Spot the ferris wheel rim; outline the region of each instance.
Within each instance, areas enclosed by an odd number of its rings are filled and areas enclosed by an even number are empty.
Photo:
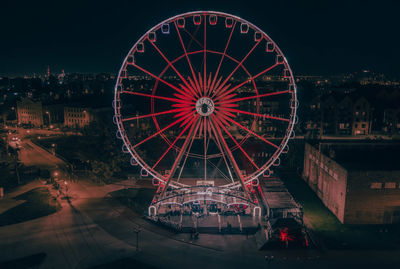
[[[291,93],[292,95],[292,100],[296,101],[294,107],[291,107],[290,119],[289,124],[284,137],[279,145],[279,149],[275,150],[273,157],[268,160],[259,170],[247,176],[244,180],[248,181],[252,179],[257,178],[261,175],[279,158],[291,137],[290,137],[293,133],[294,123],[297,112],[297,87],[294,80],[293,72],[289,65],[285,56],[275,42],[262,30],[250,22],[237,16],[222,12],[214,11],[194,11],[176,15],[161,22],[154,26],[138,39],[138,41],[134,44],[125,58],[118,73],[114,96],[114,108],[115,116],[120,116],[117,110],[117,105],[115,105],[117,98],[118,92],[117,88],[120,83],[120,78],[121,72],[126,66],[127,59],[135,49],[140,41],[144,39],[149,33],[160,29],[161,26],[165,23],[176,21],[178,19],[184,17],[184,18],[199,14],[204,15],[215,15],[232,18],[237,21],[248,23],[250,27],[259,31],[266,37],[266,39],[272,42],[277,53],[283,56],[283,63],[290,73],[289,80],[293,88]],[[150,168],[137,152],[132,150],[130,147],[130,141],[125,135],[125,131],[123,127],[122,122],[118,122],[117,125],[123,141],[132,157],[144,169],[152,176],[163,182],[164,180],[164,176]]]

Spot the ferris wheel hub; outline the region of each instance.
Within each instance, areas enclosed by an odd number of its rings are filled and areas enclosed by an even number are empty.
[[[208,116],[212,114],[215,108],[214,103],[209,97],[201,97],[196,103],[196,112],[202,116]]]

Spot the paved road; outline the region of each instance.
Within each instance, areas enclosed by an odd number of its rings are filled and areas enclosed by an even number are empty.
[[[269,267],[263,256],[272,254],[275,258],[269,268],[350,268],[355,268],[359,266],[363,268],[388,268],[400,263],[399,251],[374,251],[366,252],[354,251],[321,253],[315,250],[262,252],[257,250],[254,237],[238,235],[209,235],[201,234],[198,240],[190,242],[189,235],[176,235],[146,221],[115,201],[109,198],[108,193],[123,188],[125,184],[111,185],[100,187],[85,183],[70,183],[72,198],[70,202],[60,199],[63,209],[57,213],[31,221],[13,225],[0,227],[0,261],[11,260],[39,253],[46,253],[45,259],[39,268],[86,268],[128,257],[159,268],[267,268]],[[7,200],[12,202],[12,197],[24,191],[42,185],[39,180],[7,196]],[[136,228],[140,228],[139,241],[140,252],[136,251]],[[0,202],[0,209],[4,203]]]
[[[254,236],[234,235],[211,235],[201,234],[198,240],[190,242],[189,235],[176,235],[146,221],[109,197],[108,193],[123,188],[125,184],[132,184],[132,182],[99,187],[85,182],[73,183],[69,182],[71,201],[60,199],[63,209],[55,214],[17,224],[0,227],[0,262],[13,260],[40,253],[44,254],[44,259],[38,268],[88,268],[127,257],[160,268],[219,268],[336,268],[400,268],[400,251],[331,251],[323,253],[315,250],[271,251],[257,251]],[[62,161],[28,141],[24,141],[21,157],[26,164],[37,165],[60,165]],[[20,203],[12,198],[37,186],[46,186],[40,181],[35,181],[7,194],[5,200],[0,200],[0,214]],[[140,228],[139,239],[140,252],[136,252],[136,229]],[[274,259],[269,265],[265,260],[265,255],[274,255]]]
[[[62,160],[51,154],[42,148],[36,145],[27,139],[22,141],[20,145],[20,159],[22,163],[27,166],[52,167],[64,165],[64,163]]]

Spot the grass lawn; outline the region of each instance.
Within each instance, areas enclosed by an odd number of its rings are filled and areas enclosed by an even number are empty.
[[[4,212],[5,213],[0,214],[0,226],[15,224],[49,215],[58,211],[61,209],[61,206],[57,200],[53,197],[51,195],[47,187],[38,187],[22,194],[14,198],[18,200],[25,200],[25,202]]]
[[[299,176],[294,173],[288,173],[282,172],[280,175],[285,184],[297,202],[303,205],[304,215],[311,225],[312,230],[323,242],[326,247],[332,249],[400,249],[400,225],[347,225],[341,224],[335,216],[326,208],[318,197],[304,181]]]
[[[134,211],[142,215],[144,211],[147,210],[151,202],[155,192],[155,189],[139,188],[128,188],[112,192],[110,194],[112,197],[133,210]]]

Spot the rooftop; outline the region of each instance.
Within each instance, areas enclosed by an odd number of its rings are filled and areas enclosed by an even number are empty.
[[[334,160],[348,170],[400,170],[400,142],[356,142],[324,143],[321,144],[321,149],[324,154]]]

